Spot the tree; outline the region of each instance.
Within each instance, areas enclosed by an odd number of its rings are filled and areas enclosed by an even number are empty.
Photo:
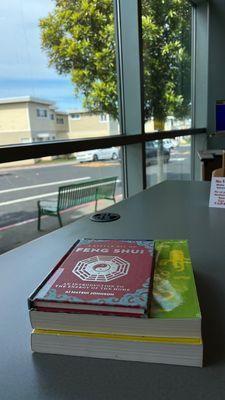
[[[185,0],[146,0],[142,2],[143,6],[142,13],[143,49],[144,79],[144,90],[145,118],[147,119],[153,116],[156,128],[162,128],[167,115],[173,115],[180,118],[189,114],[190,110],[190,51],[191,7]]]
[[[114,27],[113,6],[113,0],[56,0],[54,11],[40,21],[43,49],[47,52],[50,65],[55,67],[59,74],[70,74],[75,88],[75,94],[83,93],[83,106],[91,111],[99,111],[108,113],[117,119],[118,113]],[[190,62],[189,47],[190,17],[190,5],[183,0],[142,0],[143,59],[144,70],[145,120],[154,117],[155,127],[163,127],[166,116],[170,114],[181,117],[189,113],[190,92],[184,93],[185,81],[189,78]]]

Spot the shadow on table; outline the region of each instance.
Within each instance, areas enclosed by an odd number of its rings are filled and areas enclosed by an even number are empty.
[[[41,354],[36,354],[33,354],[33,362],[39,384],[41,388],[42,399],[44,394],[48,399],[75,399],[96,400],[107,400],[111,399],[124,400],[134,399],[139,400],[145,398],[145,394],[149,392],[149,386],[151,386],[151,379],[146,380],[146,376],[154,377],[153,368],[156,373],[169,370],[167,365],[130,362],[115,360],[99,359],[82,357],[78,357]],[[158,388],[160,379],[158,376],[153,379],[157,383],[156,387]],[[156,398],[155,390],[152,389],[154,398]],[[174,373],[174,368],[170,373]],[[185,366],[183,370],[185,373]]]
[[[204,366],[210,366],[225,360],[225,321],[223,313],[224,294],[218,284],[218,276],[216,280],[211,273],[210,276],[197,273],[195,273],[195,277],[202,317],[202,330],[204,353]]]

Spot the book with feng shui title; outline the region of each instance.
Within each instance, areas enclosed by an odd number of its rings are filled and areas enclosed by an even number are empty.
[[[141,317],[148,316],[151,293],[153,272],[154,242],[150,240],[110,240],[82,239],[76,243],[51,272],[29,299],[29,307],[38,311],[92,314],[121,315],[135,317]]]

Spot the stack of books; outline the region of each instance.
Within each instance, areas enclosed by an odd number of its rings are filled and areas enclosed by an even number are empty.
[[[34,352],[125,360],[195,366],[202,366],[203,358],[203,348],[201,334],[201,315],[187,241],[171,240],[166,241],[136,240],[109,240],[84,239],[77,241],[30,297],[28,301],[31,324],[33,328],[31,336],[31,347]]]

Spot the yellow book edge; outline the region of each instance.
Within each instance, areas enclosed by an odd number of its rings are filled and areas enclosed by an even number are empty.
[[[165,337],[143,336],[132,335],[110,334],[101,333],[87,332],[75,332],[67,331],[51,330],[39,329],[35,329],[31,332],[34,334],[41,335],[53,335],[78,337],[82,338],[93,339],[105,339],[130,341],[139,342],[160,343],[183,344],[198,345],[202,345],[202,338],[189,338],[169,337]]]

